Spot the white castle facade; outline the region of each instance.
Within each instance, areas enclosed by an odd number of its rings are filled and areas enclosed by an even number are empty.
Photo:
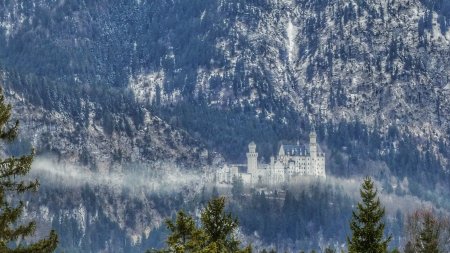
[[[275,185],[285,183],[297,177],[307,176],[326,177],[325,168],[325,154],[321,151],[320,147],[317,143],[317,137],[315,131],[312,131],[309,136],[309,145],[301,145],[298,143],[295,145],[281,145],[277,157],[272,156],[270,160],[270,164],[266,164],[258,163],[258,154],[256,151],[256,145],[253,141],[248,145],[247,164],[226,165],[216,172],[215,179],[217,183],[231,184],[234,177],[241,177],[245,185]]]

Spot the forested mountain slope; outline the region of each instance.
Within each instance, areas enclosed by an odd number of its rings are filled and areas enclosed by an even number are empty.
[[[85,92],[94,89],[105,90],[118,88],[119,97],[101,98],[96,93],[88,100],[102,105],[101,122],[108,127],[119,123],[107,119],[110,109],[140,119],[144,113],[140,107],[187,103],[191,105],[203,102],[223,110],[238,109],[279,124],[278,120],[293,127],[294,120],[287,118],[287,114],[307,115],[319,123],[359,120],[371,126],[377,123],[385,131],[390,124],[408,128],[415,134],[434,138],[445,137],[448,124],[449,42],[449,3],[441,0],[388,1],[382,4],[376,1],[324,1],[314,0],[292,1],[130,1],[73,1],[3,1],[0,15],[1,63],[12,83],[11,87],[28,102],[54,110],[81,114],[83,101],[67,101],[63,98],[70,91],[80,92],[72,100],[81,100]],[[113,103],[123,104],[135,100],[137,105],[130,108],[109,105]]]
[[[10,1],[2,0],[0,4],[0,60],[1,84],[19,116],[26,138],[4,152],[21,153],[32,145],[41,153],[55,153],[60,160],[80,164],[94,171],[127,171],[127,165],[165,160],[193,169],[219,164],[224,160],[241,163],[245,160],[246,145],[253,139],[257,144],[261,159],[266,161],[277,149],[280,142],[304,140],[314,124],[321,144],[327,154],[327,174],[345,178],[369,174],[383,182],[383,190],[395,192],[401,181],[407,186],[405,192],[449,208],[448,199],[450,142],[450,2],[443,0],[259,0],[200,0],[142,1],[70,0]],[[112,224],[124,224],[112,217]]]

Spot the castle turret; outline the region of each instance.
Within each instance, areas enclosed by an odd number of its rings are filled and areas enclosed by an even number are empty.
[[[317,155],[317,144],[316,140],[317,136],[314,129],[313,128],[309,136],[310,140],[310,156],[312,157],[316,157]]]
[[[317,162],[318,164],[317,159],[317,136],[315,132],[314,128],[313,128],[310,133],[309,137],[310,137],[309,149],[310,153],[310,165],[308,169],[307,167],[306,173],[307,175],[311,175],[318,176],[319,174],[317,170],[318,169]]]
[[[258,154],[256,151],[256,144],[253,142],[252,142],[248,145],[249,151],[246,155],[247,155],[247,172],[252,174],[256,173],[257,169],[257,162]]]
[[[280,146],[278,157],[279,156],[280,157],[285,156],[285,153],[283,145]]]

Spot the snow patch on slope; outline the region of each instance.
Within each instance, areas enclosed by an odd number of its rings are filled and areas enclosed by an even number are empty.
[[[3,30],[6,38],[9,38],[15,34],[17,30],[19,30],[22,25],[28,20],[29,23],[31,23],[32,18],[26,16],[23,12],[25,8],[23,2],[19,4],[15,1],[12,1],[11,5],[12,3],[11,11],[6,14],[3,18],[3,20],[0,16],[0,31]],[[33,10],[34,12],[34,7]]]
[[[151,103],[155,101],[158,92],[163,93],[163,84],[165,76],[163,71],[161,69],[160,71],[143,74],[139,74],[135,76],[130,76],[129,81],[129,86],[138,101],[142,102]]]
[[[289,20],[287,27],[287,37],[288,41],[287,46],[289,62],[291,65],[294,60],[295,60],[296,56],[296,52],[297,52],[295,39],[297,35],[296,29],[297,28],[293,25],[292,20]]]
[[[165,74],[163,70],[153,72],[145,73],[141,73],[134,76],[130,76],[129,79],[128,86],[131,90],[136,98],[139,102],[148,104],[157,103],[166,104],[176,102],[180,100],[181,96],[181,91],[177,89],[170,91],[165,90],[164,84],[165,80]]]

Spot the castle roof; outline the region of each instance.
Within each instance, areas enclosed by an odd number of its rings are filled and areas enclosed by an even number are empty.
[[[309,145],[299,145],[283,144],[282,147],[284,151],[285,154],[289,156],[302,156],[309,155],[310,153]],[[319,154],[323,153],[320,147],[320,145],[317,145],[317,151]]]
[[[305,145],[296,145],[284,144],[282,146],[286,155],[293,156],[300,156],[304,155],[309,154],[309,146]]]

